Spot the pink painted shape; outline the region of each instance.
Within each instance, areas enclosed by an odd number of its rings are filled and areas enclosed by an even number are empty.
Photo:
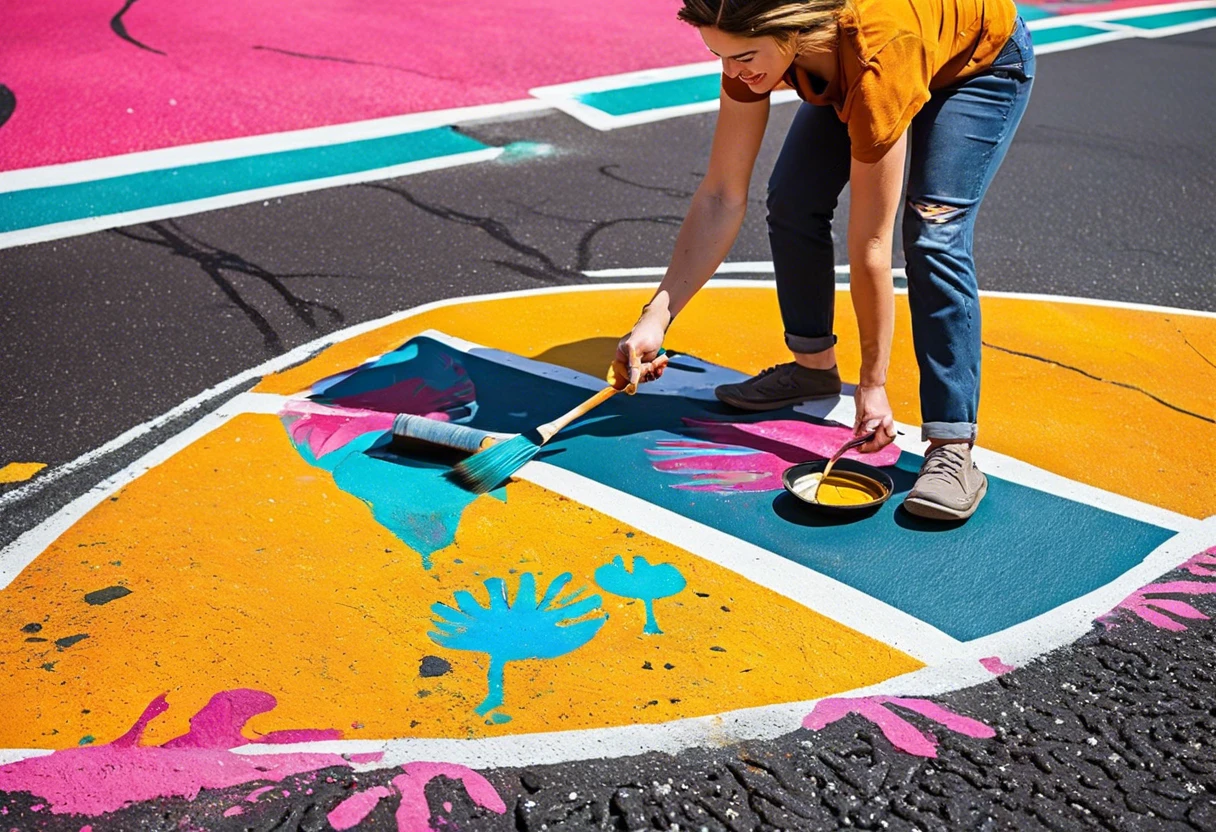
[[[673,486],[683,490],[753,492],[781,489],[781,474],[792,465],[813,460],[829,458],[840,446],[853,437],[853,429],[839,425],[819,425],[799,420],[774,420],[752,423],[719,422],[685,418],[684,422],[696,438],[687,440],[659,441],[658,448],[646,451],[655,470],[687,475],[690,481]],[[894,445],[890,445],[875,454],[859,454],[855,449],[846,453],[845,457],[864,461],[871,465],[888,466],[897,463],[901,451]],[[738,453],[749,448],[753,453]]]
[[[1194,575],[1202,577],[1216,577],[1216,547],[1212,547],[1194,556],[1180,566],[1179,568],[1187,571]]]
[[[191,731],[157,748],[137,745],[148,722],[168,709],[164,695],[158,696],[143,712],[133,727],[113,744],[70,748],[0,767],[0,792],[25,791],[44,799],[54,814],[95,815],[114,811],[129,803],[167,797],[183,797],[192,801],[203,788],[228,788],[258,781],[280,781],[285,777],[335,766],[350,767],[340,755],[319,753],[274,754],[247,756],[232,753],[229,748],[248,742],[239,731],[249,717],[274,707],[274,698],[264,692],[243,689],[219,693],[190,720]]]
[[[223,817],[231,817],[240,815],[244,813],[244,809],[240,805],[236,806],[232,806],[223,812]]]
[[[435,777],[440,775],[461,781],[474,804],[500,814],[506,813],[506,806],[501,797],[490,783],[478,773],[464,766],[441,763],[417,762],[404,765],[405,774],[397,776],[392,782],[401,794],[401,801],[396,816],[399,832],[430,832],[430,810],[426,800],[425,785]]]
[[[1109,628],[1117,625],[1119,611],[1128,612],[1159,628],[1174,632],[1181,632],[1188,629],[1185,625],[1162,613],[1168,612],[1181,618],[1207,620],[1209,617],[1185,602],[1171,599],[1150,597],[1154,595],[1175,594],[1191,595],[1216,593],[1216,582],[1194,581],[1173,581],[1144,586],[1132,593],[1109,612],[1096,620]]]
[[[327,819],[332,827],[338,831],[349,829],[361,823],[379,803],[381,799],[392,796],[395,791],[385,786],[377,786],[370,789],[356,793],[344,800],[328,813]]]
[[[268,792],[273,790],[274,786],[267,786],[256,789],[245,797],[246,802],[256,803],[260,796]]]
[[[955,713],[928,700],[878,696],[852,698],[834,698],[821,700],[803,722],[803,727],[816,731],[850,714],[858,714],[875,724],[894,747],[912,755],[936,758],[936,740],[919,729],[885,706],[895,705],[921,714],[955,732],[978,738],[992,738],[996,732],[984,723]]]
[[[384,756],[384,752],[368,752],[348,755],[351,762],[358,764],[362,764],[380,762]]]
[[[372,410],[327,406],[304,400],[293,400],[280,412],[280,416],[288,421],[288,430],[292,440],[298,444],[307,444],[314,457],[318,458],[339,449],[365,433],[390,431],[396,414]]]
[[[123,4],[112,0],[76,0],[71,3],[5,4],[3,82],[16,94],[17,106],[3,133],[0,169],[15,169],[188,144],[457,107],[527,99],[532,87],[712,59],[694,29],[676,20],[677,0],[617,0],[599,5],[558,0],[504,0],[491,4],[470,0],[403,5],[397,0],[363,0],[355,4],[318,0],[295,0],[288,15],[275,0],[212,0],[205,4],[140,0],[122,18],[132,37],[166,55],[146,51],[116,37],[107,24]],[[274,49],[340,60],[292,57]]]
[[[1002,675],[1015,669],[1017,667],[1003,663],[999,657],[992,656],[979,659],[980,664],[987,670],[995,675]]]

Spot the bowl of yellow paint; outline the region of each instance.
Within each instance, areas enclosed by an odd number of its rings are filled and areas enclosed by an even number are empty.
[[[891,477],[879,468],[848,458],[840,458],[834,466],[828,477],[815,492],[827,462],[823,459],[794,465],[783,473],[784,488],[811,509],[824,514],[853,514],[873,511],[890,497],[894,489],[894,483]]]

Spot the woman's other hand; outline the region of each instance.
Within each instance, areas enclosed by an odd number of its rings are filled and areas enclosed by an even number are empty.
[[[880,450],[895,440],[896,432],[892,412],[884,386],[867,386],[857,385],[855,392],[856,417],[854,431],[856,437],[875,431],[876,437],[858,448],[860,453],[872,453]]]

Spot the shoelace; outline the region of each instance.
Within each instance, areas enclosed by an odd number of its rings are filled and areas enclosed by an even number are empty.
[[[934,476],[941,479],[954,479],[961,482],[963,478],[964,464],[964,457],[961,453],[951,450],[949,445],[943,445],[927,454],[924,475],[927,476]]]

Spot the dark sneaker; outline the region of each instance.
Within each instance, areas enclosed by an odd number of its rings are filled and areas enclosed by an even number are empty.
[[[743,382],[721,385],[715,388],[715,396],[724,403],[743,410],[760,411],[774,410],[816,399],[838,397],[841,391],[841,381],[836,367],[826,370],[807,369],[793,361],[771,367]]]
[[[926,455],[915,484],[902,505],[910,513],[920,517],[938,520],[962,520],[971,516],[986,493],[988,480],[972,461],[970,446],[963,443],[950,443],[931,449]]]

